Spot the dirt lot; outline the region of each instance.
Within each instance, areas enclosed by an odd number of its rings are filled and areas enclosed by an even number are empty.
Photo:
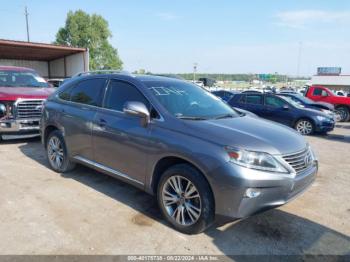
[[[69,174],[57,174],[48,169],[44,151],[38,139],[4,142],[0,146],[0,254],[350,254],[350,124],[340,124],[328,137],[307,137],[320,160],[320,170],[316,182],[305,194],[283,207],[240,221],[232,223],[220,228],[213,227],[205,233],[193,236],[184,235],[175,231],[166,224],[160,216],[154,199],[141,191],[98,172],[82,167]]]

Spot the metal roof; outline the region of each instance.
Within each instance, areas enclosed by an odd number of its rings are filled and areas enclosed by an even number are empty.
[[[28,60],[49,61],[64,57],[73,54],[87,51],[87,49],[74,47],[56,45],[52,44],[48,44],[31,42],[17,41],[0,39],[0,59],[15,59]]]

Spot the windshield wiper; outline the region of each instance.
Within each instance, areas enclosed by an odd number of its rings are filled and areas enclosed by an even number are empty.
[[[204,117],[188,116],[175,116],[179,119],[190,120],[207,120],[209,119]]]
[[[221,115],[214,118],[215,119],[220,119],[228,118],[232,118],[236,117],[232,114],[223,114],[225,115]]]

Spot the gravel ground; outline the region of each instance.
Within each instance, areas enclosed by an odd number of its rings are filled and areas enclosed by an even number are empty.
[[[87,168],[79,167],[73,172],[66,174],[57,174],[50,170],[45,157],[45,153],[38,139],[8,141],[0,143],[0,254],[190,254],[350,254],[350,123],[340,123],[330,135],[321,137],[313,136],[307,138],[320,160],[319,174],[314,184],[301,196],[285,206],[218,228],[214,227],[199,235],[189,236],[176,232],[161,218],[154,199],[143,192],[117,180]]]

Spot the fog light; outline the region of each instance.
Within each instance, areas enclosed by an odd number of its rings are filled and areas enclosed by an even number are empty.
[[[256,188],[248,188],[245,193],[244,197],[249,198],[253,198],[257,197],[262,193]]]

